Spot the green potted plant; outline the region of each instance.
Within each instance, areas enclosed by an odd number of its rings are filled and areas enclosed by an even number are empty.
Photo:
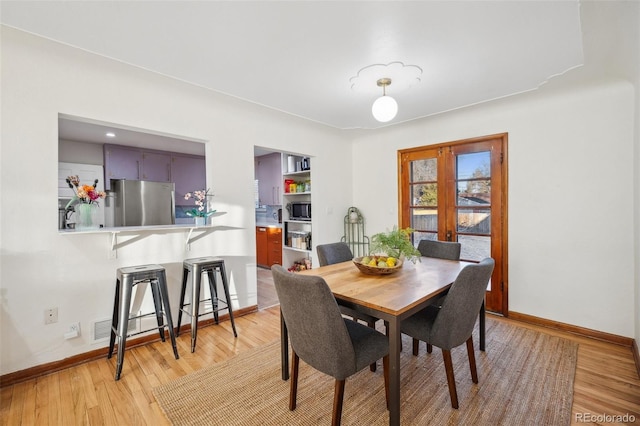
[[[373,235],[371,239],[371,243],[370,254],[385,254],[397,258],[405,258],[415,263],[415,261],[420,259],[420,253],[414,246],[410,237],[414,229],[408,228],[400,229],[396,226],[392,229],[394,230]]]

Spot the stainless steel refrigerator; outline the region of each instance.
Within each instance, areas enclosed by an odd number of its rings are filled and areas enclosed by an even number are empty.
[[[175,184],[171,183],[131,180],[112,180],[112,187],[114,194],[114,226],[139,226],[175,224]]]

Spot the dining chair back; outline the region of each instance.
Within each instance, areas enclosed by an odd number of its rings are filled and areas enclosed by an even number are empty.
[[[333,425],[340,425],[345,382],[347,378],[379,359],[383,358],[385,385],[385,393],[388,403],[388,362],[389,346],[387,337],[379,332],[342,316],[335,298],[322,277],[290,273],[279,265],[273,265],[271,269],[282,315],[287,328],[292,349],[291,381],[289,409],[293,411],[296,407],[298,372],[300,359],[317,370],[335,378],[334,406],[332,420]]]
[[[457,242],[441,241],[422,239],[418,245],[418,250],[422,256],[436,258],[451,260],[459,260],[461,251],[461,243]]]
[[[478,383],[472,335],[479,309],[483,303],[486,289],[496,262],[491,258],[487,258],[477,264],[471,264],[462,269],[449,291],[441,306],[432,305],[403,321],[401,325],[401,331],[410,336],[426,342],[442,349],[450,395],[453,408],[458,408],[458,401],[452,362],[450,350],[466,342],[471,373],[473,382]]]
[[[461,243],[455,242],[422,239],[418,245],[418,250],[422,256],[434,258],[438,258],[448,260],[460,260],[461,247]],[[412,342],[414,356],[419,354],[419,340],[414,338]],[[446,292],[431,303],[440,306],[446,297]],[[432,353],[432,346],[427,343],[427,352]]]
[[[323,266],[353,260],[353,255],[351,249],[345,242],[338,242],[319,245],[316,248],[318,257],[319,265]]]
[[[494,259],[487,258],[479,263],[466,266],[460,273],[451,287],[433,324],[430,340],[433,344],[441,348],[448,349],[458,346],[465,342],[472,333],[480,307],[484,299],[486,290],[495,264]]]
[[[353,256],[351,249],[345,242],[335,242],[316,246],[317,253],[320,266],[324,266],[352,260]],[[342,314],[349,316],[356,321],[364,321],[370,328],[375,328],[375,324],[378,320],[378,318],[372,316],[358,311],[349,307],[339,305]],[[373,372],[376,372],[376,364],[372,363],[369,369]]]

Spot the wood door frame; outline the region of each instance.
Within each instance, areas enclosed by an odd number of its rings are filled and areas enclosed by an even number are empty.
[[[509,293],[508,278],[508,132],[465,139],[452,141],[406,149],[399,150],[397,154],[398,204],[398,223],[402,225],[405,221],[403,207],[404,203],[407,202],[406,197],[410,196],[403,187],[402,173],[403,167],[403,163],[402,156],[408,154],[420,151],[445,148],[458,145],[482,142],[498,139],[501,145],[500,169],[501,175],[500,196],[501,194],[501,230],[502,238],[500,245],[502,260],[502,264],[498,275],[500,279],[496,285],[501,285],[502,291],[501,315],[508,316],[508,297]]]

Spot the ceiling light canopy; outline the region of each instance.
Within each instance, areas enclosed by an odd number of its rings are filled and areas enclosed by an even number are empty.
[[[383,87],[383,96],[382,96],[375,100],[372,106],[372,113],[375,119],[380,122],[387,122],[392,120],[397,115],[398,109],[398,105],[394,98],[386,95],[386,87],[391,84],[392,80],[389,78],[382,78],[377,81],[377,85]]]
[[[400,61],[396,61],[385,64],[373,64],[362,68],[353,76],[349,79],[351,90],[355,93],[361,94],[367,98],[367,102],[371,102],[370,99],[377,98],[371,108],[373,116],[378,122],[385,123],[391,121],[396,117],[398,110],[398,104],[394,98],[386,94],[386,88],[393,82],[393,93],[397,95],[410,89],[420,83],[423,72],[422,68],[416,65],[406,64]],[[379,87],[383,87],[383,93],[381,97],[379,95]]]

